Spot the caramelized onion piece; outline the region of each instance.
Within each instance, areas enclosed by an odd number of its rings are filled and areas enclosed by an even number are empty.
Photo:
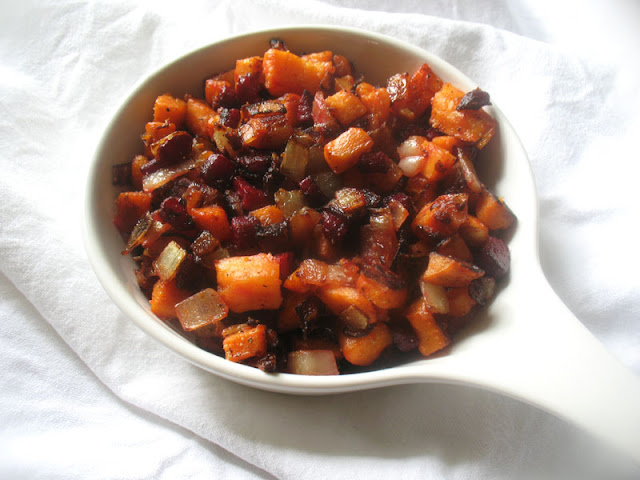
[[[198,330],[215,324],[228,316],[228,307],[218,293],[213,288],[207,288],[178,303],[175,308],[178,319],[185,330],[190,331]]]
[[[288,353],[288,368],[290,373],[302,375],[338,375],[339,373],[334,355],[331,350],[301,350]]]
[[[160,254],[153,264],[155,273],[163,280],[171,280],[175,277],[182,263],[185,259],[188,253],[179,245],[175,241],[171,241]]]

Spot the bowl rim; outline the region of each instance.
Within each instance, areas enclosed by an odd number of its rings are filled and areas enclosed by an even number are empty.
[[[426,379],[423,372],[424,360],[377,370],[336,376],[304,376],[285,373],[266,373],[248,366],[232,362],[202,349],[167,326],[163,321],[143,310],[107,259],[107,252],[100,231],[100,219],[96,214],[96,206],[99,199],[94,185],[105,181],[99,169],[103,162],[108,139],[118,120],[130,103],[154,80],[183,62],[235,42],[270,35],[321,33],[348,35],[384,44],[394,49],[400,49],[425,62],[441,75],[454,78],[457,87],[470,89],[477,85],[468,77],[446,61],[422,48],[402,40],[367,30],[348,27],[304,24],[263,29],[230,36],[191,51],[165,64],[140,80],[129,93],[108,121],[95,150],[86,179],[83,214],[83,242],[90,263],[99,281],[111,299],[127,317],[133,321],[141,330],[189,362],[207,371],[240,384],[275,392],[301,394],[328,394],[412,382],[418,377],[424,380],[452,383],[469,383],[464,380],[441,374],[436,368]],[[489,109],[500,125],[501,132],[505,126],[519,143],[518,138],[507,120],[497,107]],[[435,366],[443,360],[438,356],[427,361]]]

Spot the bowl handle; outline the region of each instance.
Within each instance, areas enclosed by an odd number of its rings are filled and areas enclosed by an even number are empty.
[[[502,393],[538,407],[572,423],[629,455],[640,465],[640,378],[605,350],[604,346],[579,322],[558,297],[547,282],[541,269],[537,267],[527,277],[526,285],[519,287],[515,297],[517,308],[510,326],[505,327],[504,341],[489,355],[484,355],[475,362],[465,361],[465,372],[457,372],[458,379],[462,382]]]

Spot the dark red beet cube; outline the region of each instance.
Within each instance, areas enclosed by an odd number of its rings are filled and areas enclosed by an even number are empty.
[[[317,207],[324,204],[327,200],[321,191],[316,183],[311,176],[308,176],[299,182],[299,189],[305,196],[310,205]]]
[[[244,179],[240,177],[235,177],[233,183],[234,191],[238,194],[242,201],[242,206],[245,211],[251,211],[260,208],[269,204],[269,199],[266,192],[251,185]]]
[[[219,153],[212,153],[202,166],[201,175],[202,180],[208,185],[215,187],[231,179],[235,172],[235,163],[227,157]]]
[[[193,220],[187,211],[184,201],[180,198],[176,197],[169,197],[162,201],[159,215],[163,222],[164,223],[168,223],[176,229],[183,231],[193,228],[194,224]]]
[[[358,169],[363,173],[386,173],[389,169],[392,161],[384,152],[369,152],[362,155],[359,159],[357,165]]]
[[[296,121],[299,126],[303,127],[309,127],[313,125],[313,118],[312,114],[313,102],[313,98],[312,94],[308,90],[304,90],[297,108],[296,115]]]
[[[288,233],[288,222],[286,221],[269,225],[261,226],[258,230],[257,234],[258,246],[260,250],[271,253],[281,252],[290,248]]]
[[[336,244],[340,243],[347,233],[348,229],[348,221],[345,215],[334,209],[327,209],[322,212],[321,219],[322,230],[324,235],[332,244]]]
[[[241,118],[241,113],[239,109],[234,108],[228,109],[226,108],[221,111],[220,117],[220,121],[222,125],[229,128],[233,128],[233,129],[237,128],[240,122]]]
[[[240,104],[251,103],[256,103],[260,101],[260,96],[261,86],[258,75],[251,73],[239,76],[236,86],[237,97]]]
[[[506,243],[502,240],[496,237],[490,236],[483,246],[477,258],[477,263],[486,273],[488,275],[498,278],[505,276],[508,272],[510,267],[510,252]]]
[[[260,223],[257,218],[250,215],[246,215],[248,216],[234,217],[231,222],[232,236],[232,242],[239,250],[243,250],[251,248],[257,245],[257,233]]]
[[[252,175],[264,175],[271,165],[272,160],[271,155],[265,154],[255,154],[251,155],[245,155],[239,156],[236,160],[238,164],[243,170]]]

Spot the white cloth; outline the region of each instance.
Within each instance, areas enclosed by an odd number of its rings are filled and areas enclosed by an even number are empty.
[[[309,398],[266,393],[229,383],[190,365],[141,333],[109,300],[89,267],[81,240],[81,209],[87,167],[104,126],[131,88],[154,69],[186,52],[231,34],[286,24],[318,23],[354,26],[405,39],[449,60],[489,92],[517,130],[531,159],[540,199],[540,246],[544,272],[565,303],[615,356],[640,375],[640,261],[637,252],[636,182],[640,175],[636,139],[640,128],[639,4],[633,1],[595,2],[486,1],[298,1],[236,0],[177,4],[164,0],[133,5],[129,2],[37,2],[24,0],[3,6],[0,27],[0,478],[344,478],[497,479],[524,478],[640,478],[640,471],[556,418],[506,397],[459,386],[411,385],[343,395]]]

